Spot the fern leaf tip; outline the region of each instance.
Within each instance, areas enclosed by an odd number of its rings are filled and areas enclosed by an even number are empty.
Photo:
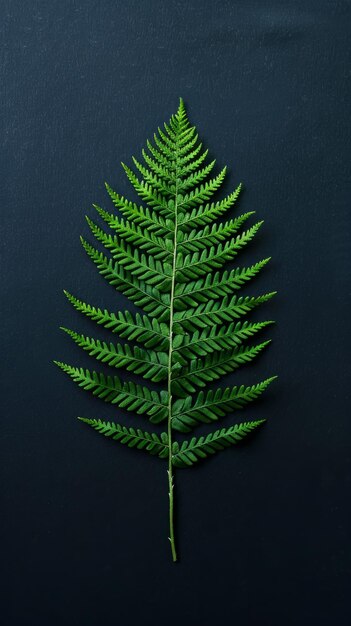
[[[70,333],[73,331],[71,331],[66,327],[61,326],[58,328],[66,333]]]
[[[53,363],[57,366],[62,369],[65,365],[64,363],[56,360],[53,360]]]

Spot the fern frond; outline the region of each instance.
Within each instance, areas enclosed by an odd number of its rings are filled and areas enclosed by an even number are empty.
[[[161,151],[157,150],[148,139],[147,141],[147,147],[150,153],[161,167],[166,168],[170,173],[174,172],[175,168],[173,162],[168,160]]]
[[[213,169],[215,165],[216,161],[214,160],[204,167],[192,173],[186,178],[182,179],[179,185],[179,190],[182,192],[192,188],[200,183],[207,178],[207,177]]]
[[[153,423],[165,423],[164,432],[160,434],[97,419],[80,418],[97,431],[131,448],[143,449],[157,457],[167,459],[171,547],[173,560],[177,558],[175,547],[173,515],[174,489],[174,468],[191,466],[199,460],[235,443],[257,428],[264,420],[239,423],[188,441],[178,442],[174,436],[178,433],[187,433],[200,424],[215,422],[229,412],[241,409],[262,394],[275,376],[251,386],[207,388],[214,382],[256,358],[271,341],[267,340],[255,345],[247,345],[248,340],[271,325],[272,321],[241,320],[255,308],[271,299],[275,292],[254,296],[238,296],[233,294],[258,275],[270,259],[264,259],[249,266],[225,270],[223,266],[234,259],[239,252],[252,241],[263,222],[247,223],[255,211],[244,212],[217,223],[236,203],[242,188],[241,182],[232,192],[218,200],[214,196],[222,187],[226,174],[226,167],[216,169],[216,161],[208,158],[208,150],[203,147],[195,126],[190,124],[184,103],[180,98],[178,109],[168,122],[160,126],[142,150],[140,159],[133,157],[131,167],[122,163],[123,170],[142,203],[135,203],[117,193],[106,182],[106,190],[116,210],[116,215],[95,204],[99,222],[86,218],[91,232],[97,241],[96,248],[81,237],[84,250],[107,282],[143,311],[110,311],[86,303],[67,292],[66,296],[76,310],[121,338],[122,343],[93,338],[67,328],[61,327],[78,346],[107,367],[125,370],[154,383],[158,391],[132,381],[59,362],[55,363],[80,386],[102,400],[138,415],[144,415]]]
[[[209,326],[202,330],[195,331],[192,335],[186,334],[183,338],[181,345],[173,350],[175,353],[179,352],[183,357],[191,358],[201,357],[216,351],[231,349],[239,345],[246,339],[252,336],[261,330],[274,323],[273,321],[265,321],[263,322],[249,323],[233,322],[227,326],[219,326],[217,325]]]
[[[167,458],[169,446],[167,433],[163,433],[159,436],[158,434],[140,430],[141,429],[128,428],[112,422],[108,422],[97,419],[93,419],[78,417],[79,420],[89,425],[101,434],[114,440],[126,445],[130,448],[135,448],[146,451],[161,458]]]
[[[89,256],[96,265],[100,274],[116,289],[123,293],[138,306],[148,313],[152,313],[159,316],[160,320],[168,319],[169,315],[169,306],[170,302],[169,295],[164,293],[159,293],[156,289],[145,283],[121,267],[111,259],[109,259],[97,250],[82,238],[81,239],[82,245]]]
[[[87,369],[75,367],[69,365],[58,361],[53,362],[66,373],[82,388],[93,393],[93,395],[105,401],[118,406],[128,411],[132,411],[139,415],[147,415],[151,423],[158,423],[167,419],[168,411],[168,393],[164,390],[157,392],[136,384],[131,381],[123,382],[116,376],[105,376],[105,374],[96,372],[91,372]]]
[[[181,145],[181,138],[189,131],[185,130],[180,133],[180,137],[178,143],[179,146],[177,150],[177,156],[175,160],[177,161],[177,165],[181,165],[184,160],[188,161],[191,157],[192,159],[193,150],[199,138],[197,134],[192,134],[191,140],[187,141],[186,145]]]
[[[218,272],[214,274],[209,274],[204,278],[200,278],[199,280],[186,283],[181,283],[177,285],[174,298],[174,308],[178,311],[184,310],[190,307],[195,307],[202,303],[206,303],[211,299],[217,299],[232,293],[233,289],[239,289],[247,282],[256,276],[271,259],[267,258],[247,268],[236,268],[230,271]]]
[[[182,398],[187,394],[195,392],[197,387],[203,388],[208,384],[233,371],[243,365],[252,361],[270,342],[269,340],[256,345],[247,347],[243,346],[219,353],[208,354],[204,359],[196,359],[190,362],[189,366],[183,369],[181,373],[175,376],[172,380],[172,391]]]
[[[145,208],[127,200],[118,194],[105,182],[105,186],[110,197],[115,206],[116,206],[127,219],[132,220],[136,223],[147,228],[151,231],[149,232],[154,232],[162,236],[172,232],[174,228],[174,224],[172,223],[167,226],[166,221],[163,217],[147,207]]]
[[[200,438],[193,438],[189,441],[184,441],[180,446],[177,441],[173,443],[172,452],[172,462],[176,467],[183,468],[189,466],[218,452],[237,443],[265,422],[265,420],[255,420],[257,421],[246,422],[232,426],[229,428],[223,428]]]
[[[255,212],[248,212],[224,224],[213,224],[211,228],[208,224],[203,230],[198,231],[194,230],[187,234],[182,241],[180,241],[179,246],[180,250],[186,249],[191,252],[195,252],[202,249],[216,244],[223,241],[236,233],[248,218],[252,216]]]
[[[151,318],[145,315],[140,315],[138,312],[134,317],[129,311],[113,313],[90,305],[76,298],[68,292],[64,291],[67,298],[76,309],[99,324],[119,335],[121,338],[140,342],[147,348],[153,348],[157,347],[162,350],[166,350],[169,344],[168,327],[164,322],[159,322],[155,317]]]
[[[263,222],[261,221],[254,225],[250,229],[228,242],[224,246],[220,243],[216,248],[205,249],[201,252],[196,252],[191,255],[183,257],[180,253],[176,268],[176,274],[178,282],[185,282],[196,278],[223,266],[225,262],[232,260],[237,255],[239,251],[251,241],[259,229]]]
[[[221,324],[224,322],[230,322],[241,317],[260,305],[270,300],[276,293],[276,291],[256,297],[243,297],[233,296],[230,300],[227,295],[220,301],[211,301],[201,304],[196,308],[178,312],[174,314],[174,321],[177,331],[186,330],[191,332],[217,324]]]
[[[182,210],[201,204],[211,198],[214,193],[218,190],[222,183],[225,177],[226,173],[226,167],[224,167],[220,173],[214,178],[208,182],[194,189],[180,198],[179,199],[178,208],[182,208]]]
[[[265,422],[265,420],[255,420],[257,421],[246,422],[216,431],[200,438],[193,438],[189,441],[185,441],[180,445],[175,441],[172,447],[172,464],[177,467],[182,468],[189,466],[217,452],[237,443]],[[156,433],[151,433],[140,429],[128,428],[112,422],[108,422],[97,419],[93,419],[78,417],[80,421],[87,424],[104,436],[119,442],[129,447],[147,451],[152,455],[161,458],[167,458],[169,454],[169,442],[167,433],[163,432],[160,436]]]
[[[114,344],[90,338],[64,327],[60,328],[74,340],[74,342],[88,352],[90,356],[94,356],[98,360],[115,368],[124,368],[154,382],[159,382],[167,378],[168,372],[168,357],[167,353],[161,352],[156,352],[150,349],[145,350],[136,346],[132,348],[127,344]]]
[[[96,239],[104,245],[107,249],[111,251],[112,256],[118,263],[118,267],[122,266],[127,270],[135,277],[147,284],[160,288],[161,285],[166,289],[170,283],[172,271],[172,267],[170,263],[164,262],[154,259],[153,255],[145,255],[130,245],[120,241],[115,237],[108,235],[91,220],[87,217],[87,221],[92,232]]]
[[[129,167],[122,163],[122,166],[129,180],[140,197],[147,202],[149,206],[155,208],[156,211],[167,217],[173,217],[173,211],[169,209],[167,199],[148,183],[142,180],[140,181],[134,173]]]
[[[165,130],[167,131],[167,135],[163,132],[161,128],[158,128],[158,140],[163,144],[163,148],[168,156],[174,157],[175,150],[180,154],[188,152],[194,144],[197,141],[198,137],[195,133],[195,127],[185,128],[181,133],[173,132],[165,123]]]
[[[197,425],[203,423],[209,423],[217,420],[233,410],[241,409],[247,404],[257,399],[277,377],[272,377],[252,386],[247,386],[219,388],[206,392],[200,391],[195,400],[189,395],[184,398],[177,399],[172,407],[172,428],[181,432],[189,432]]]
[[[157,259],[162,259],[169,257],[170,253],[166,246],[162,237],[154,234],[152,231],[150,232],[132,222],[124,221],[109,213],[97,205],[93,205],[100,216],[110,228],[116,232],[119,237],[141,249],[146,251]],[[164,237],[168,234],[166,230],[163,235]],[[115,243],[117,243],[117,239],[114,239]]]
[[[146,164],[155,175],[163,181],[168,184],[173,184],[176,182],[176,178],[174,174],[166,166],[161,164],[150,157],[147,153],[145,149],[142,149],[142,155],[144,160]]]
[[[185,181],[188,179],[183,177],[188,177],[194,172],[203,164],[206,159],[208,155],[208,150],[205,150],[201,155],[197,157],[198,153],[201,151],[202,145],[200,144],[197,149],[195,153],[193,151],[191,158],[186,160],[185,163],[183,162],[182,166],[179,167],[178,172],[179,177]]]
[[[169,195],[173,194],[175,189],[175,185],[173,184],[169,185],[162,179],[157,176],[152,172],[145,167],[133,156],[133,162],[136,167],[142,175],[144,181],[150,185],[156,190],[164,194]]]
[[[191,164],[197,156],[199,160],[201,157],[203,161],[207,155],[208,151],[201,153],[202,147],[203,149],[202,143],[199,143],[191,152],[184,156],[178,157],[177,164],[177,171],[180,176],[184,176],[188,174],[190,170]]]
[[[203,205],[197,208],[195,208],[189,213],[180,215],[179,221],[181,230],[193,229],[210,223],[219,217],[221,217],[228,209],[232,207],[238,198],[242,187],[241,183],[228,197],[221,201],[214,203]]]

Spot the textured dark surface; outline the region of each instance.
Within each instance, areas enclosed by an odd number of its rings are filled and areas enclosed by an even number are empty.
[[[239,626],[347,626],[351,618],[347,595],[350,583],[350,327],[350,225],[347,168],[350,147],[348,130],[350,2],[343,1],[171,2],[155,1],[1,1],[1,183],[2,325],[2,424],[1,428],[3,577],[0,615],[3,626],[97,626],[235,624]],[[278,321],[272,345],[259,362],[227,381],[252,383],[277,372],[280,377],[261,402],[242,413],[245,418],[270,417],[269,423],[250,444],[223,453],[198,467],[177,473],[179,564],[172,565],[168,543],[166,469],[161,461],[108,442],[76,420],[77,415],[107,418],[118,413],[81,391],[50,363],[54,357],[80,365],[92,362],[57,329],[62,324],[97,335],[96,328],[71,308],[62,294],[63,287],[93,304],[118,308],[127,304],[100,278],[80,247],[79,234],[88,233],[83,214],[93,215],[92,201],[110,208],[102,181],[132,196],[119,163],[139,154],[145,139],[176,110],[179,95],[185,99],[191,119],[220,165],[229,164],[231,189],[242,179],[246,187],[239,209],[254,210],[266,223],[260,236],[243,257],[242,262],[273,255],[271,266],[245,293],[277,289],[280,296],[259,312]]]

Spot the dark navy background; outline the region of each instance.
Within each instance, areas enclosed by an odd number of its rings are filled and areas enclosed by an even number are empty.
[[[232,624],[239,626],[344,626],[349,625],[350,555],[350,190],[347,186],[349,150],[349,47],[350,1],[133,1],[0,1],[1,146],[2,359],[2,415],[1,438],[2,494],[2,567],[0,618],[4,626],[99,626]],[[129,306],[98,274],[79,244],[79,234],[89,235],[84,215],[93,215],[92,201],[112,209],[104,190],[104,180],[134,199],[119,163],[139,154],[148,136],[177,109],[179,95],[185,99],[190,117],[219,165],[229,164],[228,192],[242,180],[246,186],[238,210],[254,210],[265,223],[261,233],[240,259],[241,265],[272,255],[270,267],[244,293],[254,294],[277,289],[280,294],[256,316],[277,319],[272,345],[257,363],[226,379],[226,384],[253,383],[278,372],[279,378],[263,399],[236,418],[269,417],[269,423],[249,444],[227,451],[193,469],[177,472],[177,526],[181,563],[171,564],[168,539],[166,467],[161,461],[107,441],[77,421],[76,415],[118,419],[130,425],[137,421],[81,391],[51,363],[54,357],[75,365],[95,364],[57,328],[62,324],[94,336],[108,336],[72,309],[61,292],[64,287],[91,304],[116,309]]]

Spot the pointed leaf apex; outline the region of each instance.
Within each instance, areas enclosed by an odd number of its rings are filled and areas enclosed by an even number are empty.
[[[185,112],[185,107],[184,100],[180,97],[179,99],[178,114],[182,112]]]

